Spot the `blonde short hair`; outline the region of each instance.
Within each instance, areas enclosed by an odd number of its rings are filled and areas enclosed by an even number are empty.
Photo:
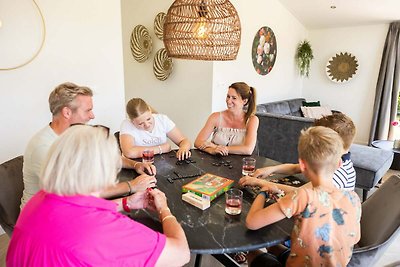
[[[101,127],[95,127],[88,125],[76,125],[69,128],[54,142],[49,151],[43,168],[40,182],[42,187],[45,191],[61,195],[77,195],[75,194],[87,195],[91,193],[103,191],[107,187],[114,185],[116,182],[116,176],[121,167],[121,158],[115,138],[109,135],[108,129]]]
[[[74,101],[78,95],[93,96],[93,93],[91,89],[85,86],[79,86],[75,84],[70,82],[66,82],[59,85],[50,93],[49,98],[49,107],[52,114],[55,115],[59,113],[64,107],[68,107],[74,111],[78,108],[78,107]]]
[[[339,167],[338,164],[343,153],[343,143],[342,139],[337,132],[329,128],[321,126],[315,126],[301,131],[298,147],[299,158],[307,162],[310,167],[314,172],[319,173],[323,171],[332,172],[332,173]]]

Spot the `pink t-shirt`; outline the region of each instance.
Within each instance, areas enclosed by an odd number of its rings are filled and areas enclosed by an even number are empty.
[[[6,260],[7,266],[154,266],[164,248],[166,240],[165,235],[154,231],[143,225],[116,211],[116,204],[111,201],[91,196],[61,196],[40,191],[26,204],[19,217],[10,242]]]

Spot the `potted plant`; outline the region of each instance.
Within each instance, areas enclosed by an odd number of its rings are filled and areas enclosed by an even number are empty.
[[[297,48],[296,58],[296,62],[300,72],[300,75],[303,76],[309,77],[310,67],[311,62],[313,58],[314,58],[312,49],[310,44],[309,41],[305,40],[299,44]]]

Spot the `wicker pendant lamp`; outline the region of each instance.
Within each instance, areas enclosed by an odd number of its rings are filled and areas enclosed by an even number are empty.
[[[237,12],[233,5],[227,0],[176,0],[169,9],[164,22],[163,41],[169,56],[175,58],[202,60],[232,60],[236,59],[240,44],[241,36],[241,29],[240,20]]]

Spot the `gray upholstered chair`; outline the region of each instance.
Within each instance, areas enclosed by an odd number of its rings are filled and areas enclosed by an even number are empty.
[[[120,132],[118,131],[114,133],[114,135],[117,141],[118,145],[121,151],[120,140]]]
[[[379,259],[390,244],[400,232],[400,177],[393,175],[385,182],[381,186],[377,191],[362,204],[361,231],[361,239],[353,251],[353,255],[348,266],[358,266],[362,267],[373,266]]]
[[[23,158],[24,157],[20,156],[3,163],[0,166],[0,224],[6,233],[11,237],[14,227],[20,212],[20,207],[21,199],[24,187],[23,182],[23,176],[22,172],[23,162]]]

